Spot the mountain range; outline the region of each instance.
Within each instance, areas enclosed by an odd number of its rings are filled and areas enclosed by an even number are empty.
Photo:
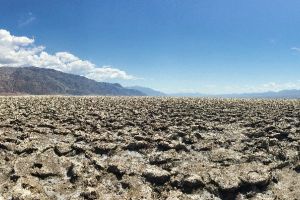
[[[138,86],[124,87],[117,83],[98,82],[79,75],[70,74],[51,69],[32,67],[0,67],[0,95],[22,95],[26,94],[33,95],[93,95],[128,96],[161,96],[184,97],[203,97],[226,98],[283,98],[296,99],[300,98],[300,90],[284,90],[277,92],[250,93],[238,94],[227,94],[213,95],[198,93],[179,93],[167,94],[160,91],[145,87]]]
[[[0,94],[19,94],[42,95],[113,95],[136,96],[144,96],[145,94],[137,90],[125,88],[119,84],[115,83],[98,82],[87,78],[82,76],[65,73],[51,69],[32,67],[0,67]]]
[[[292,99],[296,99],[300,98],[300,90],[294,89],[290,90],[282,90],[277,92],[271,91],[259,93],[252,93],[234,94],[230,94],[220,95],[220,97],[229,98],[281,98]]]
[[[129,87],[127,88],[132,88],[140,91],[144,93],[148,96],[161,96],[182,97],[202,97],[223,98],[271,98],[269,99],[276,98],[296,99],[300,98],[300,90],[295,89],[291,90],[283,90],[276,92],[271,91],[267,92],[255,93],[246,93],[238,94],[240,93],[232,94],[225,94],[213,95],[201,93],[168,93],[170,94],[165,93],[145,87],[137,86],[133,86],[135,87]]]
[[[132,89],[140,91],[148,96],[155,96],[159,97],[160,96],[168,96],[167,94],[157,90],[155,90],[151,88],[139,86],[130,86],[132,87],[127,87],[125,88]]]

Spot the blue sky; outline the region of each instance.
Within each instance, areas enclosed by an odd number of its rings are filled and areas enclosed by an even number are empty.
[[[294,0],[198,0],[105,0],[92,0],[88,1],[78,0],[67,1],[55,0],[50,1],[32,0],[23,1],[15,0],[0,0],[0,29],[7,30],[14,36],[24,36],[34,39],[34,46],[44,46],[47,53],[52,54],[59,52],[68,52],[83,60],[87,60],[97,67],[107,66],[124,72],[127,76],[118,76],[112,79],[105,79],[105,81],[118,82],[124,85],[138,85],[150,87],[166,92],[233,93],[300,88],[300,1]]]

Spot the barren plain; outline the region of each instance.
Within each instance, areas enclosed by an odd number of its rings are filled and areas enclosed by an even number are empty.
[[[50,96],[48,97],[0,97],[0,199],[24,200],[31,199],[130,199],[134,200],[145,199],[165,199],[170,200],[207,199],[287,199],[291,200],[300,198],[300,165],[299,161],[300,139],[300,100],[233,100],[186,98],[119,97],[68,97]]]

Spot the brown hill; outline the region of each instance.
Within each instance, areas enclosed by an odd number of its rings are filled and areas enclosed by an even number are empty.
[[[51,69],[40,68],[34,67],[21,67],[17,68],[13,67],[0,67],[0,94],[21,94],[44,95],[58,94],[69,95],[114,95],[137,96],[144,96],[145,94],[137,90],[129,89],[123,87],[119,84],[108,83],[104,82],[98,82],[87,78],[82,76],[65,73]]]

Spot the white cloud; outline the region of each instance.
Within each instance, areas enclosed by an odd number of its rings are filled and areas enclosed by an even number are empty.
[[[45,51],[45,47],[41,46],[35,46],[33,39],[26,37],[19,37],[11,35],[7,30],[0,29],[0,67],[7,66],[17,67],[24,66],[34,66],[38,67],[55,69],[63,72],[75,74],[84,76],[98,81],[102,81],[112,79],[123,79],[128,80],[135,79],[135,76],[129,75],[124,71],[108,66],[98,67],[94,64],[86,60],[82,60],[74,55],[70,53],[66,52],[58,52],[54,54],[50,54]]]
[[[251,89],[258,91],[258,92],[273,91],[287,90],[292,89],[300,89],[300,80],[293,82],[289,82],[281,83],[271,82],[257,86],[258,87],[254,87]]]
[[[176,92],[181,93],[195,93],[210,94],[214,95],[221,94],[227,94],[248,93],[259,93],[272,91],[277,92],[283,90],[289,90],[296,89],[300,90],[300,80],[293,80],[295,81],[285,82],[271,82],[254,85],[241,85],[243,84],[228,85],[222,84],[224,85],[215,85],[209,84],[207,85],[203,84],[197,89],[182,89],[178,88],[176,91],[172,90],[163,90],[167,93],[172,93]]]
[[[122,70],[112,68],[109,66],[104,66],[101,68],[95,68],[90,71],[86,76],[91,79],[97,80],[102,81],[100,80],[110,79],[114,79],[118,78],[128,80],[133,79],[137,79],[133,76],[129,75],[124,71],[120,71]]]
[[[222,93],[256,93],[273,91],[277,92],[281,90],[287,90],[296,89],[300,89],[300,80],[295,80],[297,81],[289,82],[284,82],[280,83],[276,82],[270,82],[262,84],[256,85],[237,85],[225,86],[222,88]]]
[[[296,47],[292,47],[291,50],[295,51],[300,52],[300,48]]]
[[[36,18],[31,12],[29,12],[19,20],[19,24],[18,25],[19,27],[23,27],[28,25],[37,19]]]

